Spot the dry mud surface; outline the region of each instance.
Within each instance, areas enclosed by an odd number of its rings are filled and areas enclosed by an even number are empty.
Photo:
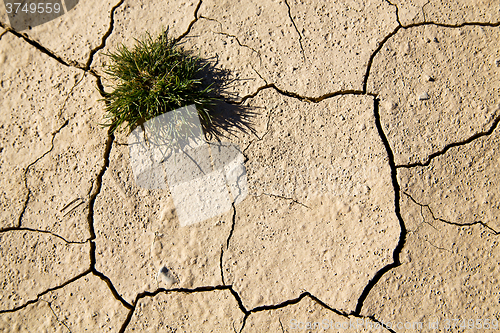
[[[248,0],[175,0],[162,2],[81,0],[71,11],[51,21],[19,32],[11,27],[3,3],[0,12],[0,332],[413,332],[487,332],[500,330],[500,190],[500,1],[397,0],[346,1]],[[230,75],[233,81],[224,93],[227,103],[220,108],[252,110],[251,130],[232,129],[234,134],[224,140],[240,147],[246,172],[248,195],[224,213],[183,227],[170,189],[144,189],[135,184],[126,135],[111,136],[101,125],[104,113],[102,94],[109,89],[104,67],[106,54],[122,44],[130,46],[147,31],[155,34],[168,25],[171,35]]]

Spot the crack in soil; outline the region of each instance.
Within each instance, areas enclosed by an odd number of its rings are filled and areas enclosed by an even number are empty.
[[[193,21],[191,21],[186,31],[178,37],[179,38],[174,39],[174,44],[176,44],[190,33],[191,30],[193,25],[198,21],[201,16],[198,16],[198,13],[201,6],[203,0],[200,0],[197,5],[194,12],[194,17]]]
[[[235,226],[236,220],[236,208],[234,202],[232,204],[233,213],[232,216],[232,222],[231,229],[227,238],[226,243],[226,249],[230,248],[229,247],[230,240],[233,234]],[[224,245],[221,245],[221,249],[220,262],[219,261],[221,276],[222,284],[226,286],[225,282],[223,266]]]
[[[240,297],[233,289],[231,285],[218,285],[216,286],[205,286],[189,289],[191,288],[176,288],[170,289],[160,288],[152,292],[147,291],[137,294],[137,295],[129,312],[126,319],[120,328],[119,333],[123,333],[126,329],[130,322],[135,311],[136,307],[138,303],[142,298],[149,297],[154,297],[160,293],[182,293],[187,294],[203,292],[208,292],[218,290],[229,290],[233,296],[236,300],[239,308],[246,316],[250,313],[244,307]],[[245,318],[243,320],[243,327]]]
[[[103,156],[104,164],[99,172],[93,185],[91,191],[91,193],[94,188],[95,183],[95,189],[94,193],[90,196],[89,203],[89,213],[87,218],[89,230],[91,236],[90,240],[93,241],[96,237],[94,227],[94,207],[97,196],[99,195],[102,188],[102,179],[109,166],[110,161],[109,160],[114,138],[110,127],[108,131],[108,136]],[[92,261],[95,263],[95,256]]]
[[[230,248],[229,247],[230,240],[233,234],[235,226],[236,220],[236,208],[234,202],[232,204],[233,211],[232,218],[232,226],[226,242],[226,249]],[[222,253],[221,255],[221,261],[222,259]],[[221,266],[222,268],[222,264],[221,262]]]
[[[50,309],[57,322],[58,322],[62,325],[71,333],[71,331],[65,322],[60,320],[59,319],[54,310],[52,307],[52,306],[51,302],[45,301],[47,300],[40,299],[41,301],[46,302]]]
[[[356,318],[363,319],[363,320],[367,318],[392,332],[394,332],[388,328],[381,322],[372,316],[363,316],[356,314],[348,314],[344,312],[331,307],[309,292],[302,292],[298,297],[291,299],[285,301],[274,305],[269,305],[261,306],[251,309],[248,314],[256,313],[266,311],[280,309],[289,306],[297,304],[305,298],[307,297],[320,306],[338,315],[350,320],[351,316]],[[281,321],[280,320],[280,324],[283,329]]]
[[[222,284],[225,285],[224,272],[223,267],[223,263],[224,247],[225,246],[221,245],[221,249],[220,260],[219,265],[220,263],[220,268]],[[227,240],[227,244],[229,244],[229,237]]]
[[[39,51],[45,54],[51,58],[55,60],[66,67],[72,67],[80,69],[85,70],[85,67],[76,61],[70,60],[67,62],[63,59],[36,41],[32,39],[24,33],[19,32],[1,22],[0,23],[0,27],[4,28],[8,32],[12,33],[15,36],[22,39],[26,42],[34,47]]]
[[[230,34],[222,31],[223,30],[223,26],[221,22],[216,19],[207,17],[202,15],[201,15],[197,18],[200,19],[204,19],[210,21],[216,22],[219,26],[220,28],[218,32],[214,33],[217,34],[232,38],[234,38],[239,46],[242,47],[247,48],[252,51],[256,53],[259,56],[260,64],[262,64],[262,58],[260,52],[256,50],[248,45],[241,43],[238,37],[235,35]]]
[[[389,0],[385,0],[388,4],[395,7],[396,13],[396,21],[398,22],[399,26],[403,26],[401,22],[400,21],[399,14],[399,10],[398,6],[394,4]]]
[[[63,288],[73,282],[85,276],[91,272],[90,268],[84,272],[68,280],[62,284],[58,286],[51,288],[48,289],[38,294],[36,298],[28,301],[22,305],[16,307],[12,309],[2,310],[0,310],[0,314],[14,312],[25,308],[30,305],[36,303],[39,299],[40,301],[40,297],[52,291],[58,290]]]
[[[291,8],[287,0],[283,0],[286,5],[288,9],[288,15],[299,37],[299,43],[301,50],[302,55],[304,63],[306,62],[305,54],[302,42],[303,37],[301,33],[299,31],[292,16],[291,12]]]
[[[23,174],[24,182],[24,186],[27,191],[26,198],[21,212],[18,219],[18,224],[17,228],[21,228],[22,219],[27,208],[29,201],[31,193],[31,191],[28,185],[27,180],[27,174],[30,168],[34,165],[40,160],[48,154],[54,149],[54,141],[56,136],[63,128],[69,124],[69,120],[66,120],[56,131],[52,133],[51,145],[50,149],[36,159],[28,165],[24,171],[24,176]]]
[[[64,241],[65,243],[70,244],[84,244],[90,240],[80,241],[69,241],[67,240],[63,237],[59,235],[47,230],[43,230],[25,227],[9,227],[0,230],[0,233],[3,233],[13,231],[26,231],[44,233],[58,238]]]
[[[395,213],[398,219],[401,229],[398,243],[393,252],[393,262],[380,269],[367,284],[359,298],[355,310],[352,314],[355,315],[359,315],[362,309],[364,303],[369,293],[385,273],[401,264],[399,257],[404,246],[406,239],[407,230],[400,212],[400,187],[397,178],[397,170],[394,159],[394,155],[382,127],[379,110],[379,99],[374,97],[374,113],[376,126],[380,137],[387,152],[389,165],[391,170],[391,175],[394,192],[394,203]]]
[[[69,124],[69,120],[66,120],[57,130],[52,133],[51,146],[48,151],[43,154],[37,158],[27,166],[24,172],[23,176],[24,186],[27,191],[26,198],[22,209],[18,219],[17,227],[7,228],[1,229],[0,231],[15,230],[21,230],[22,219],[29,203],[30,198],[31,194],[31,190],[28,185],[28,179],[27,175],[30,168],[47,155],[54,149],[54,143],[56,135],[60,133],[61,130]],[[83,79],[85,75],[82,76],[72,87],[68,93],[60,109],[57,116],[62,117],[62,113],[66,105],[66,104],[74,89]],[[63,237],[53,233],[50,234],[54,236],[58,237],[68,243],[85,243],[83,242],[70,242],[63,238]],[[51,232],[47,231],[38,230],[27,228],[22,228],[25,230],[37,231],[50,233]]]
[[[422,13],[423,17],[423,21],[425,22],[427,21],[426,16],[425,8],[430,2],[430,0],[428,0],[421,8]]]
[[[500,120],[500,116],[497,116],[492,123],[490,127],[487,131],[477,133],[466,139],[462,141],[452,143],[447,145],[441,150],[437,152],[431,153],[425,162],[418,162],[405,165],[397,165],[396,168],[403,168],[408,169],[416,167],[421,167],[428,166],[432,161],[435,158],[445,154],[449,150],[452,148],[466,145],[482,137],[491,135],[497,127]]]
[[[462,227],[477,225],[478,224],[489,230],[495,235],[499,235],[500,233],[499,231],[497,231],[483,222],[481,221],[476,221],[468,223],[461,223],[448,221],[441,218],[435,216],[430,206],[426,204],[422,204],[416,201],[412,196],[407,193],[403,191],[401,192],[408,197],[412,201],[416,204],[420,206],[422,208],[427,208],[432,217],[435,221],[439,221],[449,225],[452,225]]]
[[[266,193],[262,193],[262,194],[255,196],[258,197],[259,197],[263,195],[280,199],[291,201],[291,202],[302,206],[306,208],[311,209],[311,208],[303,203],[298,201],[295,199],[290,197],[286,197],[281,195]]]
[[[373,61],[375,57],[389,39],[393,37],[402,27],[400,24],[380,42],[378,46],[371,55],[368,60],[367,66],[366,68],[366,72],[363,80],[362,91],[365,94],[367,94],[367,84]]]
[[[336,91],[331,93],[327,93],[323,95],[317,97],[303,96],[294,92],[284,90],[278,87],[273,83],[267,83],[260,87],[254,92],[250,94],[244,96],[238,101],[227,101],[228,104],[241,105],[249,99],[256,97],[261,91],[268,89],[273,89],[281,95],[297,99],[304,102],[318,103],[326,99],[332,98],[337,96],[348,95],[362,95],[377,96],[372,93],[368,93],[362,90],[344,90]],[[257,73],[265,82],[266,80],[264,79]]]
[[[108,29],[101,39],[101,44],[96,47],[90,51],[89,56],[89,57],[85,66],[84,69],[86,71],[90,70],[90,67],[93,61],[93,57],[97,52],[105,47],[107,39],[111,34],[114,28],[114,15],[117,8],[121,6],[124,2],[124,0],[120,0],[116,5],[111,8],[110,13],[109,21],[109,25]]]
[[[92,274],[98,277],[103,281],[105,282],[115,298],[116,299],[126,308],[130,310],[133,309],[133,305],[132,305],[125,300],[117,291],[112,282],[107,276],[100,272],[96,270],[95,265],[90,268],[92,269],[91,270]],[[91,247],[93,247],[95,253],[95,243],[91,241]]]
[[[424,22],[411,24],[406,26],[401,26],[401,28],[406,29],[410,29],[416,27],[431,25],[432,25],[445,28],[459,28],[467,26],[475,26],[492,27],[496,27],[500,26],[500,22],[465,22],[458,24],[452,24],[438,23],[430,21],[426,22]]]
[[[234,38],[240,47],[248,48],[250,50],[256,53],[259,57],[260,63],[262,63],[262,58],[260,52],[249,46],[241,43],[237,36],[233,35],[223,32],[216,32],[216,34],[222,35],[227,37]]]

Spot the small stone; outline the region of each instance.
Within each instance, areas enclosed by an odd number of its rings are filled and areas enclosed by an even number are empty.
[[[404,55],[408,55],[410,52],[410,46],[409,42],[405,42],[407,43],[402,43],[400,46],[400,50],[398,51]]]
[[[383,100],[381,103],[384,109],[390,112],[396,109],[398,105],[397,104],[397,103],[391,100]]]
[[[425,74],[424,76],[423,76],[426,81],[430,82],[434,82],[436,80],[430,75]]]
[[[430,98],[427,92],[424,93],[419,96],[419,100],[429,100]]]
[[[160,270],[157,277],[158,281],[158,282],[162,282],[169,287],[178,282],[176,277],[173,274],[167,267],[163,266]]]
[[[500,67],[500,59],[497,59],[495,62],[496,66],[499,67]]]

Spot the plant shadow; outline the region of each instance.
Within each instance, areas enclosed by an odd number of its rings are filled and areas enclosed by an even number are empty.
[[[255,122],[255,118],[258,114],[255,107],[244,105],[234,101],[241,97],[231,90],[233,85],[240,80],[233,75],[230,70],[217,67],[218,62],[216,58],[212,58],[204,59],[198,58],[203,69],[199,72],[200,79],[204,87],[210,86],[213,90],[213,96],[216,100],[210,109],[211,121],[207,122],[201,119],[201,123],[207,139],[220,141],[221,138],[228,138],[236,136],[239,133],[255,133],[254,126]]]

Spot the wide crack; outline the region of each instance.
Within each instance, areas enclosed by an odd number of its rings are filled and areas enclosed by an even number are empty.
[[[360,314],[365,300],[370,292],[385,273],[394,268],[400,265],[400,259],[399,257],[405,243],[407,230],[400,212],[400,187],[397,178],[397,171],[394,159],[394,155],[382,127],[379,110],[379,99],[374,97],[374,112],[376,127],[387,153],[388,161],[391,171],[391,176],[394,193],[394,203],[395,213],[398,219],[401,229],[398,243],[393,252],[393,263],[389,264],[378,271],[365,287],[361,295],[358,300],[355,310],[352,314],[356,315]]]

